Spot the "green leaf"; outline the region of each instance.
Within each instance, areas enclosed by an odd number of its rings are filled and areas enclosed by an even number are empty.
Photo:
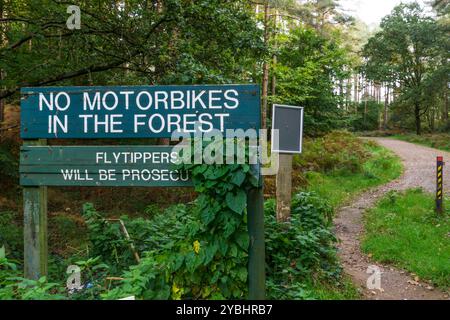
[[[231,180],[232,183],[238,186],[241,186],[245,179],[246,174],[242,171],[238,171],[234,173]]]
[[[6,256],[5,248],[3,245],[0,249],[0,259],[3,258],[7,257]]]
[[[237,272],[237,275],[239,279],[243,282],[247,280],[248,272],[246,268],[242,267],[240,267]]]
[[[246,202],[247,198],[246,194],[243,190],[239,189],[236,194],[230,193],[227,194],[226,199],[226,203],[228,207],[232,210],[237,213],[242,214],[246,206]]]
[[[203,221],[205,225],[207,225],[212,221],[214,220],[215,215],[214,211],[209,208],[204,208],[206,209],[202,210],[201,215],[202,221]]]

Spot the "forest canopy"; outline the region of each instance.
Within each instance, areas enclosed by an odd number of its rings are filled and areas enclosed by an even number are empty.
[[[18,89],[27,86],[70,85],[136,85],[254,83],[262,86],[262,100],[263,126],[270,125],[270,109],[273,102],[305,106],[307,135],[319,135],[336,128],[345,128],[357,131],[394,128],[412,130],[419,134],[425,131],[446,130],[448,120],[448,97],[449,7],[446,1],[434,0],[426,10],[417,3],[401,4],[383,19],[378,29],[374,29],[352,16],[336,0],[315,0],[309,1],[281,0],[239,1],[207,0],[191,1],[179,0],[77,1],[81,17],[80,29],[69,29],[66,24],[69,17],[67,2],[55,0],[3,0],[0,5],[0,105],[18,102]]]

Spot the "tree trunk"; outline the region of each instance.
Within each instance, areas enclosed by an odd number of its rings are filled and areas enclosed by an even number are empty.
[[[429,111],[429,126],[432,133],[434,133],[435,129],[435,112],[434,108],[431,108]]]
[[[448,91],[447,82],[445,85],[444,94],[444,98],[443,96],[444,102],[443,119],[443,121],[447,124],[449,117],[448,119],[449,109],[448,95]]]
[[[384,111],[383,124],[383,130],[387,131],[388,113],[389,95],[389,87],[387,86],[386,85],[385,92],[386,90],[385,95]]]
[[[276,80],[275,67],[277,63],[277,57],[274,53],[273,58],[273,65],[272,80],[271,95],[274,96],[276,95]]]
[[[4,27],[0,26],[0,48],[2,48],[5,44],[6,46],[6,39],[4,38],[4,34],[6,34],[6,24],[4,24]],[[1,124],[4,120],[4,99],[0,98],[0,122]],[[0,93],[2,92],[3,88],[2,83],[1,85],[3,78],[4,80],[4,73],[2,69],[0,67]],[[4,5],[3,1],[0,1],[0,18],[1,20],[4,16]]]
[[[416,133],[417,135],[421,135],[421,124],[420,109],[420,105],[417,101],[415,104],[414,115],[415,113],[415,119]]]
[[[351,100],[351,78],[350,76],[347,80],[346,85],[346,110],[348,111],[350,110]]]
[[[363,119],[364,127],[366,127],[367,111],[368,111],[367,106],[367,96],[368,96],[367,94],[364,102],[364,112]]]
[[[0,122],[1,124],[4,120],[4,99],[0,98]],[[2,89],[1,83],[4,77],[3,76],[3,71],[4,70],[0,69],[0,91],[1,93]]]
[[[269,70],[269,64],[266,57],[263,64],[263,70],[262,93],[262,107],[261,128],[264,129],[266,128],[267,115],[268,95]],[[269,9],[268,0],[266,0],[264,4],[264,43],[266,47],[268,47],[269,33],[268,27],[269,19]]]
[[[359,83],[358,75],[359,74],[355,73],[354,78],[354,100],[357,105],[359,101],[358,92],[358,81]],[[356,109],[357,111],[357,108]]]

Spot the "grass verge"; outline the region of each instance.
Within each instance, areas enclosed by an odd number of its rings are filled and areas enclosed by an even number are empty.
[[[391,138],[400,140],[417,144],[425,146],[434,148],[445,151],[450,151],[450,134],[427,134],[419,136],[415,134],[410,134],[394,135],[389,138]]]
[[[438,286],[447,290],[450,286],[450,226],[449,211],[442,217],[438,217],[434,210],[434,200],[432,195],[424,192],[420,189],[412,189],[402,193],[392,192],[380,201],[376,207],[368,211],[366,218],[366,234],[362,246],[364,251],[371,254],[376,261],[393,264],[416,274],[421,278],[431,281]],[[450,208],[450,203],[448,199],[446,208]]]
[[[371,187],[381,185],[399,177],[402,173],[403,167],[399,158],[389,150],[369,141],[365,141],[363,146],[368,155],[361,167],[353,171],[347,168],[343,169],[334,169],[328,172],[317,172],[313,171],[306,174],[306,179],[308,182],[307,191],[312,191],[316,193],[330,204],[334,210],[341,206],[359,193]],[[339,300],[360,299],[358,291],[352,283],[350,279],[344,277],[338,285],[334,284],[319,283],[310,288],[314,296],[322,300]]]
[[[327,199],[334,209],[344,204],[357,194],[371,187],[381,185],[399,177],[403,169],[400,159],[390,151],[376,144],[369,142],[365,142],[364,146],[370,154],[369,158],[363,165],[362,170],[355,172],[344,170],[336,170],[328,173],[310,172],[306,175],[308,182],[307,190],[315,192],[322,197]]]

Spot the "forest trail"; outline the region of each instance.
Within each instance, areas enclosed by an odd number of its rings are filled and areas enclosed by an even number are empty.
[[[340,241],[339,246],[339,255],[346,273],[352,277],[355,284],[361,288],[364,299],[389,300],[438,300],[449,299],[449,294],[433,288],[422,280],[416,281],[415,277],[406,271],[397,269],[388,265],[383,265],[370,260],[368,256],[361,252],[360,245],[360,239],[364,231],[363,216],[365,210],[375,205],[376,201],[391,190],[405,190],[409,188],[421,187],[430,192],[435,192],[436,156],[442,155],[449,165],[444,166],[444,181],[444,190],[448,195],[450,192],[450,153],[397,140],[381,138],[369,138],[396,153],[402,160],[404,167],[404,172],[401,177],[387,184],[370,190],[360,195],[349,205],[340,209],[335,220],[336,234]],[[381,290],[371,290],[367,289],[366,283],[371,274],[366,272],[369,266],[377,266],[381,272]]]

